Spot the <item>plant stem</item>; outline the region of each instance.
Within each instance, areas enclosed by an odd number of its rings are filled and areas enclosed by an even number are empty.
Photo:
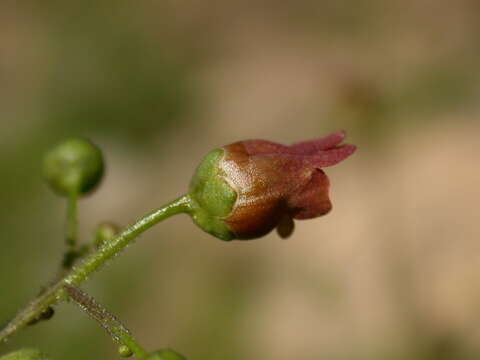
[[[70,250],[75,250],[77,243],[77,229],[78,225],[77,218],[77,212],[78,196],[75,192],[68,197],[67,219],[66,232],[66,243]]]
[[[122,345],[126,345],[135,356],[139,359],[145,358],[148,356],[148,352],[138,343],[127,328],[112,314],[102,305],[95,301],[95,299],[77,287],[65,286],[65,290],[70,297],[74,300],[76,304],[92,318],[100,324],[110,335],[114,341]]]
[[[76,266],[60,280],[48,288],[21,311],[4,329],[0,331],[0,343],[4,341],[31,321],[37,318],[47,307],[67,298],[64,288],[66,286],[77,286],[108,260],[118,254],[136,237],[157,223],[171,216],[181,213],[187,213],[191,211],[191,201],[189,195],[183,195],[177,199],[147,214],[121,232],[114,238],[110,241],[105,243],[95,252],[90,255],[80,264]]]
[[[13,334],[33,320],[38,318],[47,307],[57,302],[60,295],[59,293],[63,286],[62,282],[59,282],[50,287],[26,306],[23,310],[19,312],[16,316],[0,333],[0,344],[8,339]]]

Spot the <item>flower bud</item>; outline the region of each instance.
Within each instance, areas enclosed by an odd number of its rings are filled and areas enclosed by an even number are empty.
[[[43,170],[44,176],[52,189],[60,195],[64,196],[79,195],[87,193],[92,190],[101,180],[104,170],[104,162],[100,149],[89,141],[85,139],[77,138],[73,138],[60,143],[46,154],[44,159]]]
[[[187,360],[185,357],[178,353],[170,349],[163,349],[152,353],[148,358],[147,356],[147,360]]]
[[[120,345],[118,348],[118,352],[121,357],[127,358],[132,356],[133,355],[133,351],[128,346],[124,345]]]
[[[337,164],[352,154],[356,148],[351,145],[340,145],[345,136],[345,132],[339,132],[320,139],[298,143],[288,146],[264,140],[249,140],[237,142],[212,151],[202,160],[191,181],[189,194],[192,201],[192,217],[195,223],[205,231],[223,240],[259,238],[277,227],[280,237],[288,237],[293,231],[293,219],[308,219],[327,214],[332,206],[329,197],[329,180],[322,168]]]
[[[100,248],[103,244],[108,242],[114,238],[118,233],[119,229],[117,225],[110,222],[103,222],[98,225],[95,231],[94,245],[96,249]]]
[[[0,356],[0,360],[47,360],[47,358],[41,351],[34,349],[20,349],[22,350],[15,351],[1,357]]]

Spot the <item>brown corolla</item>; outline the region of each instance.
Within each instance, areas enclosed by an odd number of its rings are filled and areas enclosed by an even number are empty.
[[[281,237],[287,237],[293,232],[293,219],[308,219],[327,214],[332,207],[329,197],[329,180],[322,168],[337,164],[352,154],[356,148],[352,145],[341,145],[345,136],[345,132],[338,132],[320,139],[296,143],[288,146],[264,140],[247,140],[234,143],[212,151],[202,161],[195,173],[190,186],[190,197],[192,201],[192,216],[196,224],[206,231],[224,240],[258,238],[276,228]]]

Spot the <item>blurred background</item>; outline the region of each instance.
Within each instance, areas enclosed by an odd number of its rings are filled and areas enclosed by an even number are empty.
[[[321,137],[340,129],[348,130],[348,141],[360,147],[356,154],[338,166],[326,170],[332,182],[331,198],[335,209],[326,217],[299,223],[293,236],[284,242],[274,233],[258,241],[224,243],[198,230],[187,216],[177,216],[150,230],[114,262],[83,287],[120,317],[148,350],[171,346],[194,360],[478,359],[480,355],[480,244],[479,199],[480,169],[473,149],[480,139],[480,2],[476,0],[335,1],[291,0],[248,3],[236,0],[212,1],[15,1],[0,1],[0,245],[0,323],[6,322],[56,273],[63,251],[65,202],[49,190],[41,178],[42,154],[67,136],[87,136],[103,149],[109,169],[100,189],[80,202],[81,236],[88,242],[97,223],[106,219],[124,225],[186,191],[191,174],[203,155],[213,148],[244,138],[262,138],[285,143]],[[23,346],[39,347],[56,359],[116,359],[116,348],[103,330],[70,304],[59,306],[55,318],[25,330],[1,348],[2,353]]]

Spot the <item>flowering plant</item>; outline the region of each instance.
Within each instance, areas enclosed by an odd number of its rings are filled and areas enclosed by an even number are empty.
[[[169,348],[149,353],[137,342],[128,330],[119,320],[79,287],[91,274],[116,255],[141,233],[170,216],[181,213],[189,214],[200,228],[218,238],[224,240],[260,238],[276,228],[281,237],[286,238],[293,233],[293,220],[309,219],[327,214],[332,207],[329,197],[329,180],[322,169],[337,164],[355,152],[355,146],[341,144],[345,136],[345,132],[338,132],[320,139],[302,142],[288,146],[264,140],[249,140],[241,141],[213,150],[204,157],[194,174],[187,193],[173,201],[147,214],[131,225],[120,231],[116,225],[111,223],[102,223],[97,226],[95,239],[89,244],[79,245],[77,237],[77,200],[98,186],[104,171],[104,161],[100,149],[86,139],[70,139],[60,144],[47,153],[44,164],[44,175],[47,182],[58,195],[66,197],[68,201],[66,242],[67,246],[59,277],[48,286],[44,287],[39,296],[27,305],[0,333],[0,343],[25,326],[34,324],[52,317],[54,313],[53,306],[68,300],[72,300],[107,331],[118,345],[119,355],[125,358],[134,355],[137,359],[158,360],[181,360],[186,358]],[[34,349],[24,349],[2,356],[0,360],[37,360],[46,359],[44,354]]]

